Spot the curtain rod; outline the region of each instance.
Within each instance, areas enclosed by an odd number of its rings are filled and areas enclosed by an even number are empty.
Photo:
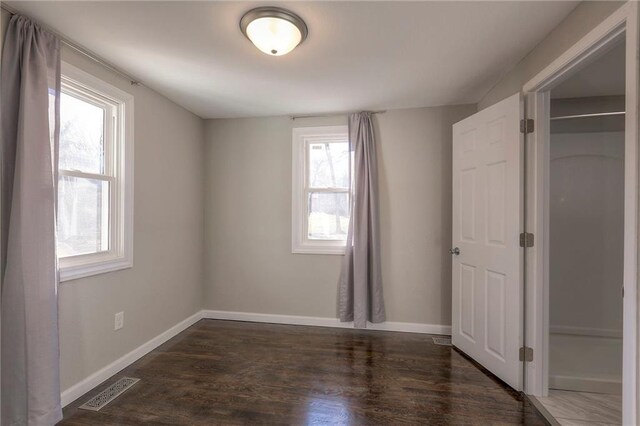
[[[550,119],[551,121],[558,120],[570,119],[583,118],[597,117],[604,116],[612,116],[625,115],[625,111],[617,111],[613,112],[593,113],[585,114],[571,115],[565,116],[551,117]]]
[[[61,43],[111,71],[129,81],[131,85],[138,86],[143,85],[142,82],[123,71],[117,68],[96,54],[68,39],[56,31],[45,25],[39,22],[37,24],[58,37]],[[0,2],[0,8],[13,15],[17,14],[22,15],[20,12]]]
[[[321,114],[299,115],[291,115],[290,118],[291,120],[311,118],[334,117],[334,116],[347,115],[355,112],[357,111],[354,111],[350,112],[343,112],[329,113]],[[373,114],[381,114],[386,112],[386,110],[381,110],[377,111],[369,111]]]

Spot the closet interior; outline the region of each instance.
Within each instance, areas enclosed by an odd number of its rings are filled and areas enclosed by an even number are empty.
[[[572,424],[587,421],[621,425],[622,368],[624,193],[625,122],[625,49],[623,41],[552,90],[551,103],[548,191],[549,221],[549,396],[540,400],[561,424]]]

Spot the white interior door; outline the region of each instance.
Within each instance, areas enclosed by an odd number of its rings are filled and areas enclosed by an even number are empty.
[[[516,390],[522,390],[523,372],[518,353],[522,343],[522,253],[519,242],[522,212],[522,169],[523,137],[520,131],[523,103],[519,93],[453,125],[453,206],[452,343]]]

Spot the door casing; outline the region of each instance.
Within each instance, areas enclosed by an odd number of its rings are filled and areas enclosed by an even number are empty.
[[[548,393],[549,351],[549,282],[548,278],[549,224],[548,202],[549,192],[549,142],[550,90],[556,85],[587,63],[589,59],[624,36],[626,44],[626,80],[625,157],[624,256],[623,349],[623,424],[638,424],[640,413],[638,385],[640,368],[638,328],[640,321],[638,310],[638,255],[640,251],[638,234],[639,224],[639,147],[638,143],[639,33],[639,8],[636,2],[630,1],[622,6],[522,87],[526,98],[526,115],[535,122],[533,133],[528,134],[525,143],[525,154],[527,175],[525,193],[525,231],[535,234],[536,244],[525,251],[525,345],[534,349],[533,361],[525,364],[525,393],[535,396],[544,396]]]

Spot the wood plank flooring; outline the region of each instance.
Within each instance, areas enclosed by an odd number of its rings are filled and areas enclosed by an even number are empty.
[[[239,425],[244,424],[329,425],[458,425],[508,425],[513,424],[542,425],[547,424],[527,400],[449,346],[436,346],[429,335],[211,320],[202,320],[144,357],[65,408],[62,425]],[[142,380],[97,413],[76,408],[122,376],[136,377]]]
[[[576,425],[599,426],[622,425],[622,395],[616,395],[582,392],[558,390],[550,389],[548,397],[538,397],[537,399],[562,426],[572,426]]]

